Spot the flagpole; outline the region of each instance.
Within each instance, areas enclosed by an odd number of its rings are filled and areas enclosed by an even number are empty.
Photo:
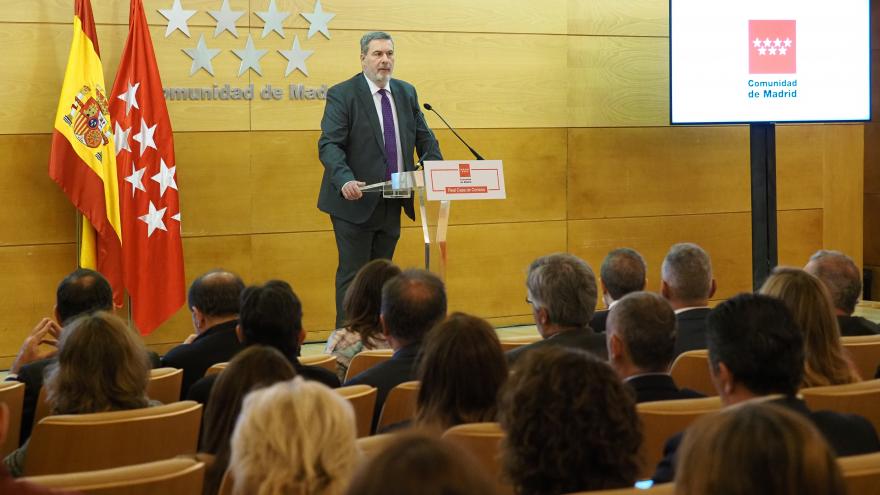
[[[76,261],[75,264],[77,268],[82,268],[81,262],[82,242],[82,234],[83,216],[81,212],[77,209],[75,209],[75,225],[76,231],[75,238],[76,242],[75,257]]]

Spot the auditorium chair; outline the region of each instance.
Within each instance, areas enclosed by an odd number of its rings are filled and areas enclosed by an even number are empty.
[[[708,361],[708,352],[704,349],[683,352],[674,361],[670,368],[670,373],[678,388],[687,388],[701,393],[707,396],[716,396],[717,392],[711,380]]]
[[[370,434],[374,413],[377,394],[377,389],[371,386],[362,384],[339,387],[334,390],[348,400],[351,404],[354,410],[357,432],[357,437],[364,437]]]
[[[205,373],[205,376],[207,376],[219,373],[227,367],[229,363],[227,362],[219,362],[221,363],[216,363],[208,368]]]
[[[642,424],[643,440],[641,451],[643,461],[642,478],[650,478],[663,455],[663,449],[667,440],[674,435],[683,431],[700,416],[718,411],[722,406],[720,398],[714,397],[648,402],[637,404],[637,411]]]
[[[841,342],[862,378],[868,380],[874,377],[880,363],[880,335],[870,335],[868,336],[857,336],[841,337]]]
[[[594,491],[580,492],[571,495],[640,495],[645,494],[652,495],[673,495],[675,491],[673,483],[666,483],[657,485],[647,489],[632,488],[614,489]]]
[[[205,465],[193,459],[187,458],[175,458],[140,464],[100,470],[30,477],[24,479],[32,483],[56,490],[76,491],[88,495],[201,495],[204,478]]]
[[[227,469],[224,474],[217,495],[232,495],[233,491],[234,483],[234,479],[231,470]]]
[[[505,337],[500,339],[501,346],[504,352],[506,352],[523,346],[542,340],[542,337],[538,334],[534,335]]]
[[[182,384],[183,370],[170,367],[152,369],[146,391],[149,398],[166,404],[177,402],[180,398],[181,388]]]
[[[383,433],[360,438],[358,438],[356,442],[357,446],[366,461],[378,455],[383,450],[398,437],[396,433]]]
[[[393,349],[378,349],[376,350],[364,350],[354,356],[351,361],[344,380],[347,381],[367,369],[375,365],[388,360],[393,354]]]
[[[513,495],[513,487],[502,480],[502,469],[500,460],[501,450],[501,442],[504,437],[504,433],[497,422],[483,422],[458,425],[450,428],[441,436],[451,443],[455,444],[472,453],[480,463],[483,472],[487,473],[495,484],[497,495]]]
[[[377,431],[381,431],[386,427],[404,421],[414,419],[417,407],[417,401],[420,385],[419,381],[408,381],[400,384],[393,388],[388,394],[381,410],[377,427]]]
[[[851,384],[806,388],[799,391],[811,410],[829,410],[843,413],[856,414],[864,417],[870,421],[876,430],[880,433],[880,378]]]
[[[853,456],[838,457],[838,463],[841,468],[845,482],[847,486],[848,493],[852,495],[880,495],[880,452]]]
[[[337,372],[337,364],[335,356],[327,354],[316,354],[314,355],[300,356],[299,361],[302,365],[309,366],[317,366],[322,367],[336,374]]]
[[[0,459],[5,458],[8,454],[17,449],[19,445],[24,391],[25,387],[24,383],[14,381],[8,382],[0,382],[0,403],[5,403],[9,410],[9,425],[6,438],[0,445]]]
[[[32,476],[111,468],[165,459],[181,454],[196,454],[202,406],[194,401],[181,401],[165,405],[131,410],[72,415],[48,416],[36,424],[31,436],[25,461],[25,475]]]

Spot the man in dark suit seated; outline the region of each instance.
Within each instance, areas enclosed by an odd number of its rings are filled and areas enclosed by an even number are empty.
[[[666,400],[695,398],[704,397],[700,393],[687,389],[679,389],[668,372],[674,353],[676,326],[675,314],[667,301],[657,294],[648,292],[635,292],[627,295],[618,301],[610,311],[606,336],[610,364],[624,382],[635,391],[637,403]]]
[[[603,359],[608,358],[604,336],[593,331],[589,326],[589,322],[594,312],[597,298],[597,288],[594,273],[588,264],[578,257],[565,253],[556,253],[536,259],[530,266],[526,280],[527,292],[526,301],[531,307],[536,327],[543,339],[537,342],[508,351],[507,355],[509,362],[513,363],[522,355],[532,349],[557,345],[585,350]]]
[[[307,335],[302,325],[302,309],[301,302],[288,283],[280,280],[272,280],[261,286],[251,286],[245,289],[241,295],[239,322],[235,330],[243,346],[262,345],[275,348],[285,356],[293,366],[297,374],[308,380],[316,381],[333,388],[340,386],[336,374],[322,367],[302,365],[298,359],[301,345]],[[219,374],[213,374],[199,379],[190,388],[187,398],[207,405],[211,390]]]
[[[595,312],[590,321],[590,327],[598,334],[606,331],[606,322],[610,308],[614,306],[617,300],[630,293],[644,290],[646,285],[646,264],[642,256],[635,250],[628,248],[619,248],[608,253],[600,268],[600,283],[603,301],[608,309]]]
[[[783,302],[767,296],[755,294],[740,294],[721,304],[712,311],[707,320],[707,335],[710,371],[723,404],[729,406],[749,401],[769,401],[798,412],[812,421],[839,457],[880,451],[880,442],[872,425],[860,416],[825,411],[811,412],[797,394],[804,372],[804,347],[803,336]],[[658,466],[653,478],[656,483],[672,481],[675,473],[677,450],[683,437],[681,433],[667,441],[663,459]]]
[[[710,257],[707,252],[694,243],[680,243],[672,246],[663,261],[661,269],[661,294],[670,304],[676,315],[677,325],[677,332],[675,348],[675,356],[687,351],[706,348],[705,331],[705,319],[709,312],[708,302],[716,290],[716,282],[713,277]]]
[[[373,419],[373,430],[378,423],[379,416],[389,391],[401,383],[416,379],[417,359],[424,337],[431,328],[445,317],[447,309],[447,299],[443,282],[433,274],[424,270],[409,269],[391,279],[383,285],[380,315],[380,321],[385,337],[394,351],[391,358],[360,373],[347,381],[344,385],[366,384],[377,388],[377,397]]]
[[[237,274],[221,270],[213,270],[199,277],[190,286],[187,305],[192,313],[192,320],[195,332],[181,344],[168,351],[162,359],[162,365],[184,370],[181,391],[181,398],[185,398],[191,385],[204,376],[208,368],[217,363],[229,361],[243,346],[236,335],[235,328],[238,322],[239,304],[241,293],[244,289],[244,284]]]
[[[862,317],[852,316],[856,306],[862,293],[861,273],[852,258],[839,251],[820,250],[813,254],[804,268],[804,270],[820,279],[828,289],[831,294],[842,336],[877,335],[880,331],[880,325]]]

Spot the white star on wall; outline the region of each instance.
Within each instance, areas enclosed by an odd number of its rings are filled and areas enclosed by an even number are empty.
[[[223,0],[221,8],[219,11],[208,11],[209,15],[214,18],[217,23],[214,33],[215,39],[224,31],[229,31],[236,39],[238,36],[236,22],[245,12],[243,11],[231,11],[229,4],[229,0]]]
[[[201,35],[197,44],[196,48],[186,48],[182,49],[193,61],[191,67],[190,76],[194,75],[199,69],[203,69],[213,77],[214,74],[211,60],[219,54],[221,50],[219,49],[210,49],[206,47],[204,35]]]
[[[140,82],[133,85],[128,81],[128,89],[123,93],[118,95],[117,98],[125,102],[126,104],[126,115],[130,112],[131,108],[139,109],[138,103],[136,97],[136,93],[139,87]]]
[[[305,76],[309,76],[305,60],[315,52],[312,50],[302,50],[297,36],[296,35],[290,50],[278,50],[278,52],[288,60],[285,76],[287,76],[295,70],[300,70]]]
[[[139,219],[147,224],[148,232],[148,236],[149,238],[156,229],[160,229],[167,232],[167,230],[163,220],[164,215],[167,208],[157,209],[151,200],[149,203],[149,212],[146,214],[139,217]]]
[[[248,35],[246,45],[244,49],[232,49],[232,51],[237,57],[241,59],[241,62],[238,74],[239,77],[245,73],[250,69],[254,70],[258,75],[262,75],[261,71],[260,60],[268,51],[267,49],[259,50],[255,48],[251,35]]]
[[[278,11],[275,0],[270,0],[269,9],[268,11],[254,13],[264,22],[264,25],[261,38],[265,38],[273,31],[277,32],[283,39],[285,37],[282,24],[285,19],[291,15],[291,13],[287,11]]]
[[[320,0],[316,0],[314,10],[312,13],[308,13],[302,12],[301,15],[309,21],[310,25],[307,37],[309,39],[313,37],[317,32],[321,32],[327,39],[330,39],[330,33],[327,25],[331,19],[335,17],[336,14],[325,12],[322,10],[322,6]]]
[[[143,192],[147,192],[143,184],[143,177],[146,171],[146,167],[136,170],[134,163],[131,163],[131,174],[123,180],[131,184],[132,188],[132,198],[134,197],[136,189]]]
[[[165,35],[166,38],[170,36],[174,30],[179,30],[188,37],[190,37],[187,21],[197,12],[194,10],[183,10],[180,0],[175,0],[171,9],[158,9],[159,13],[168,20],[168,23]]]
[[[140,156],[143,156],[144,152],[149,148],[157,149],[153,137],[158,124],[155,124],[149,128],[142,117],[140,131],[131,138],[139,143],[140,143]]]
[[[115,148],[115,153],[118,155],[122,149],[131,152],[131,149],[129,143],[129,137],[131,128],[123,130],[119,123],[115,122],[114,140]]]
[[[160,197],[163,197],[165,192],[168,187],[177,190],[177,185],[175,179],[176,166],[167,167],[163,159],[160,159],[160,172],[150,178],[159,184],[160,188]]]

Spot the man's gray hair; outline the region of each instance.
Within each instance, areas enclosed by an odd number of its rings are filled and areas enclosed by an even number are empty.
[[[630,248],[619,248],[608,253],[600,268],[600,276],[611,298],[617,300],[630,293],[644,290],[646,282],[646,264],[642,256],[636,251]]]
[[[593,315],[597,300],[597,289],[595,276],[589,265],[583,260],[573,255],[564,253],[557,253],[538,258],[530,264],[526,284],[534,305],[547,309],[549,322],[564,327],[586,327]]]
[[[849,314],[853,312],[861,294],[862,290],[861,274],[853,259],[840,251],[826,250],[819,250],[811,256],[805,270],[820,279],[826,286],[831,294],[832,300],[835,307]]]
[[[709,254],[699,246],[692,243],[679,243],[672,246],[662,262],[661,277],[670,288],[677,299],[684,301],[702,301],[708,299],[711,289],[713,275]]]
[[[375,31],[373,32],[369,32],[365,34],[361,37],[360,43],[361,55],[366,55],[370,42],[374,40],[390,40],[393,45],[393,40],[390,34],[380,31]]]

